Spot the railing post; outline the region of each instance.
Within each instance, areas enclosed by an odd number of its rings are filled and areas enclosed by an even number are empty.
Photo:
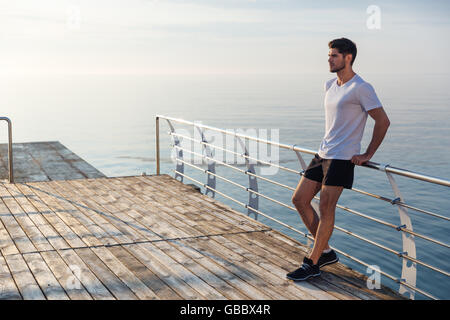
[[[180,178],[179,182],[183,182],[184,164],[183,162],[176,161],[179,159],[183,160],[183,150],[181,149],[181,145],[180,141],[177,136],[176,136],[172,134],[171,137],[172,137],[173,145],[176,155],[175,154],[176,168],[175,179],[176,179]],[[171,134],[172,133],[176,133],[174,128],[169,119],[165,118],[169,126]]]
[[[213,191],[216,187],[216,179],[215,175],[212,175],[208,173],[207,176],[207,186],[211,188],[205,188],[205,195],[209,195],[211,198],[215,198],[215,191]],[[206,156],[210,158],[214,157],[212,150],[206,145],[202,143],[202,153],[205,152]],[[208,160],[207,163],[208,168],[208,172],[210,172],[214,174],[216,173],[215,168],[215,161],[211,160]],[[201,139],[202,142],[207,143],[209,143],[208,142],[205,137],[204,132],[203,130],[198,127],[199,126],[194,125],[194,126],[198,131],[200,135]]]
[[[156,116],[156,174],[159,175],[160,175],[160,149],[159,132],[159,118],[160,117]]]
[[[8,150],[9,170],[9,181],[10,183],[14,183],[13,164],[12,136],[12,123],[10,119],[6,117],[0,117],[0,120],[3,120],[7,122],[8,124]]]
[[[416,283],[417,272],[416,263],[403,258],[402,259],[402,271],[401,278],[407,283],[415,287]],[[415,239],[414,235],[402,231],[402,247],[403,252],[398,254],[401,256],[406,255],[412,258],[416,258],[416,252]],[[412,223],[405,207],[397,205],[401,224],[397,229],[399,232],[403,227],[413,231]],[[396,199],[391,204],[396,205],[396,200],[403,202],[405,202],[400,192],[397,184],[393,176],[388,172],[386,170],[387,164],[380,170],[385,171],[395,195]],[[415,295],[415,291],[400,283],[399,292],[401,294],[408,294],[410,299],[414,300]]]
[[[249,185],[248,189],[258,192],[258,185],[256,177],[252,175],[248,175],[248,173],[256,174],[255,168],[254,164],[249,162],[248,158],[249,154],[245,145],[245,144],[239,136],[235,135],[235,137],[240,144],[242,149],[244,152],[244,157],[247,168],[247,173],[249,181]],[[247,215],[253,214],[256,221],[258,217],[258,213],[248,208],[250,207],[258,211],[259,203],[259,196],[252,192],[248,192],[249,199],[247,206]]]

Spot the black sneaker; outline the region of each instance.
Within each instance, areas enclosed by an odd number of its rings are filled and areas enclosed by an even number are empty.
[[[326,253],[322,253],[318,261],[318,264],[320,268],[325,266],[331,264],[335,263],[339,261],[339,259],[334,250],[329,251],[331,252]]]
[[[306,257],[304,257],[303,263],[301,267],[294,271],[287,274],[286,276],[288,279],[296,281],[305,280],[311,277],[315,277],[320,275],[319,265],[313,265],[313,261]]]

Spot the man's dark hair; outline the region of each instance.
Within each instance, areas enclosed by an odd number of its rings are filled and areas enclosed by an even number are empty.
[[[329,42],[328,45],[330,49],[334,48],[338,49],[339,53],[343,54],[345,58],[346,54],[352,54],[352,57],[351,66],[355,60],[357,53],[357,49],[355,43],[350,40],[346,38],[338,38],[340,39],[335,39]]]

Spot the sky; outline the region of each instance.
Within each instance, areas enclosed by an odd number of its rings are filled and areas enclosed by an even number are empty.
[[[344,1],[258,0],[84,0],[0,0],[0,75],[39,74],[250,74],[279,74],[322,73],[327,72],[328,41],[343,36],[354,41],[359,49],[353,69],[371,73],[391,74],[396,73],[450,73],[450,63],[447,55],[450,50],[450,1]]]

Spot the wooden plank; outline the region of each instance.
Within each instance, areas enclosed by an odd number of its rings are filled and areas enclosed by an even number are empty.
[[[132,190],[135,194],[131,200],[140,204],[136,206],[141,212],[143,207],[147,209],[151,208],[153,213],[160,215],[161,210],[166,216],[171,214],[174,211],[183,213],[183,221],[190,225],[193,228],[189,228],[191,236],[206,235],[211,233],[205,233],[203,226],[210,225],[215,229],[213,232],[218,234],[229,233],[231,226],[224,223],[220,219],[216,219],[209,213],[202,215],[197,213],[197,208],[186,202],[182,207],[174,201],[173,197],[169,197],[166,193],[158,190],[154,191],[154,197],[147,196],[148,191],[138,187],[138,182],[140,182],[133,177],[129,179],[120,179],[120,181],[113,179],[108,179],[112,183],[125,185]],[[154,198],[159,198],[155,202]],[[162,198],[167,195],[166,199]],[[121,192],[124,189],[120,189]],[[170,198],[173,200],[167,200]]]
[[[133,199],[134,203],[133,208],[141,215],[135,218],[139,220],[139,221],[167,239],[172,239],[203,236],[209,235],[198,221],[192,221],[189,217],[173,215],[174,208],[171,209],[158,204],[142,200],[141,196],[136,195]],[[122,198],[123,202],[131,203],[131,199]]]
[[[72,189],[68,189],[71,185],[66,182],[55,181],[54,184],[58,186],[55,188],[62,196],[69,197],[79,204],[76,205],[80,211],[86,216],[90,218],[91,220],[96,222],[99,227],[98,233],[102,242],[106,245],[113,245],[119,243],[128,243],[132,241],[130,238],[125,235],[118,229],[107,220],[104,216],[110,214],[106,212],[101,211],[102,207],[93,204],[93,202],[87,201],[88,197],[83,194],[76,192]],[[99,230],[103,230],[104,234]]]
[[[130,193],[125,190],[120,190],[116,185],[106,184],[111,181],[116,179],[98,179],[95,181],[91,181],[91,186],[92,186],[101,192],[109,194],[112,200],[114,198],[114,205],[117,209],[125,212],[131,219],[135,221],[139,231],[142,233],[143,230],[150,229],[154,233],[155,225],[159,231],[156,233],[159,238],[149,238],[147,234],[143,234],[149,239],[153,239],[157,240],[163,238],[167,238],[179,236],[173,234],[168,225],[160,225],[159,222],[152,220],[152,216],[147,219],[148,214],[145,211],[143,215],[140,210],[144,209],[140,205],[133,200],[136,195]],[[149,222],[154,226],[149,228]]]
[[[176,249],[178,247],[182,246],[183,244],[177,241],[161,241],[159,242],[155,242],[154,245],[173,259],[190,270],[191,272],[195,274],[201,279],[219,292],[228,299],[236,299],[241,300],[247,298],[246,296],[242,294],[223,280],[207,269],[187,255]]]
[[[123,212],[118,214],[117,213],[125,210],[116,207],[118,200],[110,196],[107,200],[97,195],[97,191],[92,191],[85,186],[78,184],[79,181],[76,181],[79,186],[81,191],[87,198],[89,193],[90,200],[88,200],[90,205],[103,212],[103,216],[109,223],[122,232],[126,238],[128,243],[137,241],[158,240],[161,238],[150,231],[144,230],[148,237],[141,233],[143,226],[136,226],[129,216],[125,217]]]
[[[300,285],[287,281],[285,277],[285,272],[281,278],[276,267],[263,257],[258,257],[226,239],[225,237],[218,236],[211,239],[215,241],[209,241],[208,244],[215,249],[217,253],[222,253],[223,257],[229,259],[234,263],[248,270],[252,273],[262,277],[269,287],[277,290],[281,288],[280,294],[288,296],[284,297],[290,300],[290,296],[300,299],[336,299],[334,297],[307,282],[303,283]]]
[[[372,290],[368,289],[366,285],[366,281],[367,277],[355,271],[340,263],[325,267],[326,269],[332,271],[334,276],[343,280],[349,284],[354,286],[360,290],[357,291],[366,296],[371,296],[377,299],[399,299],[403,298],[394,292],[390,292],[387,288],[383,288],[383,287],[379,290]],[[287,242],[291,241],[295,245],[289,246],[283,246],[284,249],[287,250],[287,257],[293,257],[298,256],[298,252],[297,248],[304,249],[301,244],[295,244],[298,243],[294,240],[289,238],[283,234],[279,232],[274,230],[270,235]]]
[[[278,257],[272,261],[279,265],[285,273],[289,272],[298,267],[301,263],[303,256],[297,255],[301,258],[293,258],[292,254],[288,254],[284,244],[277,241],[270,235],[274,232],[270,231],[263,237],[251,234],[240,235],[238,236],[243,239],[236,240],[245,245],[245,241],[252,242],[252,250],[261,254],[265,254]],[[327,272],[327,269],[321,269],[321,278],[315,278],[310,282],[315,285],[322,288],[341,299],[371,299],[372,297],[355,291],[351,284],[340,281],[334,275]],[[306,255],[308,253],[302,251],[302,255]]]
[[[384,290],[371,290],[367,288],[365,280],[358,277],[362,276],[340,263],[339,263],[324,267],[321,278],[348,291],[362,299],[391,299],[396,298],[396,295],[382,293]],[[276,250],[283,258],[283,259],[292,263],[299,263],[307,252],[306,248],[301,244],[277,231],[275,230],[268,232],[267,236],[258,240],[257,241],[258,235],[251,235],[253,237],[252,242],[260,246],[264,246],[269,250]],[[279,241],[282,242],[290,245],[280,245]],[[271,241],[270,238],[276,239],[277,241]],[[250,237],[250,235],[243,235],[245,237]],[[270,244],[267,243],[269,240]]]
[[[94,298],[98,299],[111,298],[111,296],[105,292],[106,290],[100,286],[99,287],[99,283],[94,283],[94,286],[90,285],[89,284],[88,289],[91,289],[91,291],[94,296]],[[88,278],[88,281],[90,282],[92,281],[92,277],[90,274],[86,273],[86,269],[84,267],[83,274],[87,274]],[[57,207],[57,211],[61,209],[61,206],[57,206],[54,202],[50,201],[48,201],[52,206],[53,204],[53,208]],[[77,243],[77,246],[81,246],[80,245],[84,246],[84,243]],[[74,221],[71,221],[73,226]],[[65,252],[67,259],[67,252]],[[71,257],[72,259],[75,257]],[[40,189],[43,190],[45,189]],[[41,193],[44,194],[46,193]]]
[[[151,183],[156,186],[161,185],[173,186],[167,190],[185,191],[183,193],[187,199],[193,200],[196,204],[200,205],[200,209],[208,208],[214,212],[220,213],[223,220],[229,221],[233,225],[237,225],[245,230],[249,231],[251,227],[255,230],[262,229],[267,229],[267,226],[234,209],[227,205],[201,193],[189,186],[175,179],[168,175],[163,175],[159,176],[145,176],[136,177],[147,183]],[[160,184],[157,184],[158,180]]]
[[[36,214],[32,214],[30,218],[34,219],[36,225],[38,225],[52,246],[57,249],[66,249],[71,247],[64,237],[64,235],[68,235],[71,231],[69,227],[64,224],[59,218],[32,190],[34,187],[23,184],[15,184],[16,188],[25,195],[27,199],[37,210]]]
[[[182,219],[171,219],[172,222],[177,222]],[[161,244],[162,246],[162,243],[160,242],[156,242],[155,245],[158,246]],[[111,193],[112,190],[108,189],[109,190],[105,190],[109,193]],[[177,234],[181,234],[182,233],[181,231],[177,231]],[[199,274],[203,274],[202,272],[198,273],[194,271],[193,271],[194,273]],[[133,199],[136,201],[137,197],[135,196]],[[108,181],[114,180],[116,179],[108,179]],[[107,179],[101,179],[100,180],[104,181]],[[194,268],[197,268],[196,264],[195,266],[194,264]],[[123,200],[124,200],[124,197],[120,198]],[[186,265],[184,262],[183,265]],[[147,206],[149,203],[146,204],[146,205]],[[200,266],[197,267],[200,268]],[[161,220],[163,219],[158,219]],[[171,228],[173,228],[172,226]],[[179,255],[178,257],[180,257]],[[217,282],[217,279],[216,280]],[[260,296],[261,298],[261,295]]]
[[[231,273],[255,287],[271,298],[268,299],[273,299],[282,300],[289,299],[288,295],[279,292],[279,289],[267,283],[266,279],[252,272],[246,267],[239,265],[238,260],[240,258],[230,257],[229,252],[225,251],[211,243],[211,239],[205,238],[197,238],[196,241],[190,241],[192,248],[215,261]]]
[[[131,239],[128,239],[128,242],[131,242]],[[112,250],[112,249],[113,248],[109,249]],[[62,189],[57,189],[60,190]],[[149,297],[144,297],[147,298]]]
[[[197,241],[197,239],[188,239],[180,241],[187,244],[176,247],[181,251],[190,256],[195,256],[195,262],[202,265],[209,270],[238,290],[244,295],[245,295],[251,299],[258,300],[265,300],[270,299],[270,296],[261,291],[258,287],[253,286],[242,279],[237,275],[233,274],[230,270],[228,270],[224,267],[218,261],[211,258],[209,254],[206,255],[194,249],[191,243]]]
[[[58,272],[58,265],[61,269],[61,265],[65,265],[61,257],[60,257],[54,252],[46,252],[48,253],[43,253],[45,261],[49,263],[49,268],[54,272]],[[52,244],[56,244],[55,248],[68,248],[67,244],[62,237],[56,234],[56,232],[51,229],[48,224],[41,221],[41,227],[46,225],[47,229],[43,228],[50,233],[49,236],[52,242]],[[89,295],[82,292],[82,291],[73,289],[68,291],[70,294],[71,298],[79,299],[88,299]],[[55,273],[55,276],[59,279],[65,276],[60,273]],[[25,187],[27,195],[31,195],[31,189]],[[61,299],[64,297],[56,295],[56,299]],[[50,298],[54,297],[54,293],[50,292]],[[46,288],[42,290],[45,292],[50,288],[45,287]],[[45,269],[45,266],[40,266],[40,269]],[[63,285],[67,284],[64,282],[60,284]],[[103,298],[101,294],[99,298]],[[63,242],[62,246],[60,241]],[[65,275],[66,278],[69,275]],[[68,289],[67,287],[64,289]],[[43,219],[42,217],[39,218]]]
[[[105,181],[107,179],[97,179],[91,180],[80,181],[79,183],[94,191],[96,201],[112,212],[129,226],[140,237],[135,241],[156,240],[161,240],[161,235],[154,232],[145,225],[141,224],[138,220],[134,219],[141,216],[133,207],[135,204],[131,202],[126,203],[126,196],[122,193],[124,192],[118,193],[113,189],[107,189],[101,181]],[[107,198],[101,194],[107,195],[109,197]]]
[[[11,238],[6,228],[3,224],[1,220],[0,223],[0,250],[3,256],[14,254],[18,254],[19,252],[14,242]],[[0,209],[0,215],[1,215],[5,214]]]
[[[286,272],[268,259],[266,255],[260,256],[254,254],[253,250],[247,250],[247,248],[240,243],[236,243],[229,240],[228,239],[233,236],[215,237],[215,240],[221,243],[225,247],[231,251],[245,258],[241,261],[253,270],[254,268],[253,264],[257,265],[258,274],[266,274],[265,278],[274,285],[280,285],[285,286],[286,293],[289,293],[302,299],[320,299],[333,300],[337,298],[329,294],[323,289],[309,281],[301,282],[297,282],[287,281],[285,276]]]
[[[88,265],[90,269],[108,290],[113,294],[116,299],[135,300],[137,299],[136,295],[131,291],[129,287],[122,282],[97,256],[90,248],[84,248],[82,249],[76,249],[74,250],[81,259]]]
[[[9,255],[4,257],[8,265],[9,269],[20,292],[24,300],[45,300],[45,297],[41,290],[39,286],[36,282],[26,263],[21,254],[16,254],[14,255]]]
[[[150,270],[154,273],[165,283],[182,298],[188,300],[205,299],[202,295],[183,281],[180,277],[173,273],[166,265],[155,258],[140,244],[133,244],[129,245],[124,245],[124,248],[129,252],[144,265]]]
[[[10,272],[7,264],[3,256],[0,255],[0,300],[19,300],[22,298]]]
[[[298,292],[294,289],[289,288],[288,290],[292,290],[295,291],[293,294],[297,294],[300,298],[308,298],[307,294],[305,294],[302,292]],[[213,227],[211,224],[207,229],[206,231],[208,231],[205,233],[213,234],[211,233],[217,232],[217,230],[213,230],[212,231]],[[179,217],[173,217],[175,218],[171,220],[173,221],[176,221],[184,219],[182,218],[184,217],[180,215]],[[176,210],[172,210],[172,213],[176,212],[174,211]],[[315,290],[318,288],[312,288]],[[137,197],[135,197],[135,202]],[[270,273],[268,275],[270,278]],[[330,298],[331,300],[331,297],[327,297]],[[213,238],[212,236],[211,238]],[[283,278],[285,278],[284,276]],[[310,295],[309,297],[311,297]]]
[[[29,144],[21,144],[13,143],[14,155],[14,178],[15,182],[23,181],[29,177],[44,179],[49,179],[46,175],[42,170],[39,164],[32,156],[29,151]]]
[[[239,225],[239,222],[222,215],[217,210],[213,210],[210,212],[203,206],[195,206],[196,202],[200,200],[198,197],[193,199],[189,198],[190,194],[177,186],[176,187],[171,184],[165,182],[161,183],[152,179],[147,179],[147,177],[137,177],[132,181],[137,184],[135,187],[141,187],[141,193],[145,195],[158,194],[158,197],[152,200],[162,203],[170,204],[170,208],[178,207],[180,209],[185,207],[186,213],[192,213],[191,219],[198,219],[211,222],[218,219],[222,222],[218,228],[220,233],[231,231],[235,225]],[[238,227],[238,229],[248,231],[256,229],[250,228],[246,226]]]
[[[73,194],[62,192],[65,190],[60,186],[65,184],[53,181],[46,184],[46,190],[54,194],[60,199],[66,199],[63,201],[59,201],[60,205],[65,211],[70,212],[70,216],[66,218],[69,219],[72,226],[76,226],[78,231],[81,235],[85,234],[86,235],[81,237],[88,240],[88,245],[112,245],[118,243],[97,223],[105,221],[102,219],[97,219],[95,216],[94,210],[80,202],[80,198],[74,198]]]
[[[340,287],[344,288],[344,286],[346,290],[350,288],[348,287],[352,287],[352,286],[349,282],[347,286],[347,284],[346,281],[341,281],[344,279],[335,278],[334,281],[339,281],[337,282],[343,286]],[[371,294],[368,295],[366,291],[366,293],[364,293],[357,291],[352,291],[354,295],[358,295],[363,298],[367,298],[371,297]],[[363,287],[361,287],[364,289],[367,289]],[[328,274],[324,275],[327,276],[328,276]],[[259,234],[258,236],[260,236]]]
[[[42,291],[45,295],[47,299],[52,300],[68,300],[69,298],[45,262],[42,258],[39,253],[30,253],[28,254],[24,254],[23,257],[40,287]]]
[[[27,235],[33,244],[36,249],[40,251],[50,250],[53,248],[49,243],[46,238],[35,225],[28,215],[23,209],[17,200],[20,199],[22,203],[27,202],[23,195],[18,192],[8,184],[4,185],[0,184],[0,195],[3,199],[4,202],[22,229]]]
[[[182,298],[171,288],[149,269],[125,249],[119,246],[115,246],[115,247],[108,248],[129,270],[148,287],[156,294],[158,298],[163,299],[178,300]]]
[[[266,233],[264,237],[259,237],[258,235],[246,234],[236,235],[236,237],[230,237],[230,240],[237,242],[241,245],[246,247],[261,256],[272,257],[272,262],[276,264],[281,268],[280,272],[280,276],[282,276],[282,272],[286,273],[291,271],[298,267],[301,263],[302,259],[294,259],[291,255],[287,255],[282,246],[270,236],[271,232]],[[359,294],[353,290],[351,285],[337,281],[333,275],[322,269],[320,278],[315,278],[311,280],[311,283],[323,289],[341,299],[370,299],[371,297],[363,294]],[[251,243],[251,249],[249,246]]]
[[[92,248],[92,250],[106,265],[110,266],[110,268],[140,299],[154,299],[158,297],[147,287],[115,258],[108,250],[102,247]],[[67,222],[66,223],[71,225],[72,229],[85,241],[88,246],[99,246],[103,244],[98,239],[91,235],[89,231],[77,220],[71,216],[66,215],[65,217],[60,217]],[[78,211],[74,205],[69,201],[56,197],[61,208],[68,210],[74,210]],[[41,187],[47,191],[55,195],[55,190],[51,188],[52,183],[42,183],[46,186]]]
[[[38,150],[34,151],[33,155],[36,154],[40,154],[43,156],[35,159],[39,161],[44,172],[49,176],[51,180],[81,179],[86,177],[78,170],[74,168],[60,156],[56,150],[46,143],[40,145]],[[45,152],[42,152],[46,146]]]
[[[197,209],[189,212],[197,212],[197,214],[202,216],[206,219],[211,219],[211,221],[217,221],[218,218],[225,226],[225,230],[244,231],[266,230],[269,228],[262,224],[256,222],[250,218],[240,213],[233,211],[229,208],[225,209],[210,202],[211,200],[209,197],[194,191],[190,188],[184,190],[189,190],[191,191],[180,192],[180,190],[174,191],[174,188],[178,188],[180,187],[169,180],[164,186],[146,176],[137,177],[135,178],[155,187],[154,188],[164,194],[168,194],[168,198],[174,202],[179,206],[184,206],[188,202]],[[182,198],[179,194],[183,194]]]
[[[157,210],[152,203],[141,201],[137,193],[132,199],[124,196],[119,197],[122,209],[127,211],[130,216],[131,216],[143,226],[151,230],[155,233],[159,235],[160,238],[173,239],[183,237],[197,236],[202,234],[193,229],[185,230],[187,229],[181,230],[177,229],[163,219],[159,219],[159,214],[157,214]],[[114,195],[114,185],[105,184],[113,179],[99,179],[103,183],[103,187],[109,194]],[[153,238],[148,239],[153,241]]]
[[[27,144],[25,146],[36,163],[37,162],[41,169],[49,178],[51,180],[79,179],[84,177],[78,170],[74,170],[69,164],[65,162],[63,158],[46,142],[43,142],[38,144],[35,143]]]
[[[170,206],[163,200],[164,205],[158,203],[158,201],[154,201],[149,199],[145,200],[146,194],[141,190],[133,189],[135,194],[133,198],[126,201],[131,202],[138,203],[138,205],[134,205],[133,207],[140,211],[144,216],[155,215],[159,216],[158,221],[160,224],[164,224],[166,228],[171,229],[164,221],[166,217],[174,217],[170,221],[171,224],[177,224],[178,230],[184,231],[192,236],[218,234],[222,234],[228,232],[229,228],[228,226],[223,226],[221,219],[215,219],[214,221],[203,219],[201,220],[197,218],[200,215],[192,214],[193,215],[186,214],[185,208],[178,206]],[[108,179],[107,181],[116,184],[123,184],[127,181],[127,185],[131,184],[134,186],[138,184],[135,183],[134,176],[126,179],[121,178],[119,182],[114,179]],[[216,230],[206,232],[204,226],[209,226]],[[159,198],[164,193],[159,191],[155,191]],[[185,226],[180,228],[180,224],[188,224]],[[176,214],[180,211],[185,214]],[[209,213],[203,216],[212,216]],[[179,232],[181,237],[185,236]],[[106,178],[101,180],[106,181]],[[164,211],[163,215],[161,211]],[[146,212],[150,214],[145,214]]]
[[[184,217],[176,217],[178,218],[173,217],[175,218],[171,220],[173,221],[177,221],[182,219]],[[214,232],[210,230],[209,229],[207,233],[211,233],[210,234]],[[301,297],[304,298],[307,296],[303,294]],[[301,294],[303,293],[296,292],[296,294]],[[173,213],[176,210],[172,210]],[[211,228],[214,226],[209,227]],[[136,198],[137,197],[133,198],[136,199]],[[216,229],[215,231],[217,231]],[[330,298],[329,296],[328,298]]]
[[[2,196],[0,202],[0,218],[4,226],[7,230],[11,238],[14,242],[16,246],[21,253],[33,252],[37,251],[35,247],[22,229],[20,225],[16,220],[14,216],[9,209],[5,204],[3,200],[6,197]]]
[[[98,300],[112,300],[116,298],[112,295],[109,291],[89,268],[73,249],[59,251],[60,256],[64,259],[65,262],[73,272],[76,277],[86,289],[93,299]],[[91,259],[90,256],[87,258]],[[73,279],[75,284],[75,279]]]
[[[151,229],[155,231],[169,229],[168,237],[192,237],[192,234],[208,234],[221,231],[224,235],[211,237],[207,243],[202,242],[203,248],[193,246],[190,251],[178,241],[171,241],[149,244],[154,247],[150,250],[147,243],[126,245],[122,248],[104,248],[105,241],[96,242],[100,247],[91,250],[96,257],[123,285],[127,283],[134,288],[134,298],[144,298],[146,288],[156,296],[159,292],[153,292],[149,282],[143,281],[153,274],[174,296],[186,298],[172,287],[163,276],[164,272],[175,275],[179,282],[191,288],[193,294],[198,294],[198,282],[202,281],[200,297],[205,298],[205,293],[212,289],[226,298],[230,298],[234,295],[244,298],[252,296],[251,288],[258,286],[259,293],[268,295],[272,298],[324,298],[322,289],[328,290],[333,298],[380,298],[380,295],[372,295],[356,284],[366,284],[361,278],[355,281],[347,270],[336,265],[327,267],[321,278],[308,281],[311,287],[304,289],[293,283],[293,288],[285,289],[280,281],[286,282],[285,276],[286,270],[299,261],[298,257],[303,253],[296,245],[295,241],[266,237],[267,233],[255,232],[236,235],[227,235],[227,224],[236,222],[228,214],[222,213],[228,220],[216,219],[204,219],[193,212],[202,202],[185,196],[172,186],[165,189],[147,187],[142,183],[135,183],[136,176],[131,178],[105,179],[76,183],[84,192],[77,195],[78,190],[72,190],[68,187],[74,184],[65,182],[49,183],[44,187],[39,186],[42,192],[57,199],[43,203],[65,216],[63,223],[74,229],[74,233],[80,236],[82,231],[96,240],[104,239],[95,236],[95,232],[103,232],[103,238],[112,236],[94,219],[94,215],[101,216],[83,203],[78,201],[84,199],[88,199],[91,191],[99,202],[113,212],[119,212],[122,225],[130,227],[137,236],[146,241],[155,241],[147,236],[154,233],[145,231]],[[14,212],[9,214],[20,221],[19,227],[26,230],[34,227],[41,232],[41,225],[46,226],[47,213],[38,215],[43,221],[32,219],[34,208],[33,201],[20,197],[19,190],[11,186],[4,189],[10,194],[0,193]],[[194,282],[186,282],[187,275],[181,276],[173,272],[175,265],[180,265],[197,277]],[[163,193],[162,200],[155,205],[149,195],[149,190]],[[157,259],[159,271],[147,270],[151,261]],[[29,194],[37,204],[41,200],[30,188]],[[269,279],[248,272],[255,269],[264,274]],[[10,238],[9,244],[10,256],[14,251],[14,241]],[[54,272],[46,258],[39,263],[47,263],[50,274]],[[7,239],[9,229],[3,228],[3,238]],[[115,214],[105,210],[110,219],[115,218]],[[225,276],[217,274],[218,270],[227,271]],[[154,248],[159,249],[160,256],[155,257]],[[131,243],[136,240],[129,238],[121,238]],[[208,225],[213,222],[220,225],[224,221],[224,226]],[[0,222],[0,241],[2,236],[2,222]],[[191,239],[186,241],[201,242],[201,239]],[[336,274],[332,270],[336,267],[340,273]],[[174,200],[163,202],[176,195]],[[137,278],[139,282],[136,288],[134,283]],[[61,283],[55,273],[55,281]],[[132,262],[124,261],[127,256]],[[119,271],[114,270],[119,263]],[[103,208],[99,203],[95,202],[98,207]],[[230,294],[232,288],[237,290]],[[93,244],[88,242],[82,246]],[[213,260],[218,257],[218,263]],[[306,289],[315,291],[309,293]]]
[[[48,208],[44,207],[40,203],[36,198],[35,194],[26,186],[21,184],[10,184],[9,188],[15,192],[24,195],[16,197],[16,200],[27,214],[28,216],[42,233],[53,248],[57,249],[68,248],[70,247],[64,239],[51,225],[44,217],[48,212],[49,214]]]
[[[179,219],[171,219],[171,221],[177,221],[181,219]],[[181,216],[181,218],[182,218],[182,217]],[[155,242],[155,244],[156,244],[156,243]]]
[[[269,271],[280,278],[285,279],[286,273],[299,267],[299,265],[295,263],[289,263],[278,254],[256,245],[251,241],[240,235],[226,235],[223,237],[229,241],[227,242],[221,242],[227,247],[232,250],[237,246],[242,249],[242,255],[253,261],[257,261],[259,266]],[[317,277],[309,281],[309,283],[330,294],[341,300],[355,300],[357,297],[330,282],[325,281],[322,277]]]
[[[211,237],[211,239],[215,239],[217,237]],[[303,298],[305,298],[305,295],[300,296]],[[222,241],[218,241],[221,243],[222,243]],[[284,273],[283,275],[283,280],[284,278]],[[300,293],[296,292],[298,293],[296,294],[300,294]],[[260,258],[259,260],[261,260]],[[302,292],[301,295],[302,294],[303,294]]]
[[[225,297],[219,292],[201,279],[182,265],[178,263],[163,251],[158,248],[152,243],[143,243],[139,245],[146,249],[154,258],[158,260],[171,270],[174,274],[180,278],[186,283],[200,293],[204,298],[217,300],[218,299],[225,299]]]
[[[118,212],[115,208],[113,204],[115,201],[115,199],[106,200],[104,197],[97,196],[95,188],[87,189],[83,184],[90,180],[86,179],[81,181],[73,180],[68,182],[78,189],[76,190],[83,194],[87,197],[89,197],[89,202],[91,206],[101,208],[101,211],[109,213],[102,216],[106,219],[124,234],[130,238],[134,241],[138,242],[148,240],[143,235],[139,233],[136,229],[129,225],[130,223],[133,224],[132,220],[122,212]],[[158,236],[153,235],[153,239],[159,239]]]
[[[13,143],[14,155],[14,178],[15,182],[60,180],[90,177],[91,178],[104,177],[102,173],[68,149],[58,141],[48,141],[44,142]],[[0,144],[0,179],[7,179],[8,175],[7,144]]]
[[[72,270],[64,261],[57,252],[53,251],[46,252],[42,252],[41,255],[56,278],[61,286],[64,290],[71,300],[92,300],[92,298],[86,290],[78,277],[82,277],[81,269],[77,267]]]
[[[78,236],[61,218],[56,212],[61,209],[54,206],[54,202],[51,198],[51,196],[47,193],[40,187],[40,183],[27,183],[26,185],[29,191],[33,192],[35,195],[35,201],[32,200],[33,204],[38,207],[40,212],[46,212],[44,216],[47,221],[52,225],[68,244],[72,248],[82,247],[86,245]],[[18,185],[19,189],[22,186]]]
[[[78,247],[92,246],[101,245],[101,242],[97,238],[92,235],[90,231],[83,226],[78,220],[73,217],[73,215],[77,215],[78,209],[71,204],[69,199],[61,197],[52,189],[49,182],[43,182],[39,183],[40,195],[43,200],[50,206],[54,209],[53,211],[78,237],[81,240]]]
[[[101,259],[104,264],[108,266],[111,271],[126,285],[130,288],[133,293],[140,299],[147,300],[153,300],[158,299],[157,295],[129,270],[107,249],[103,247],[90,249]]]
[[[61,158],[71,166],[75,170],[80,172],[84,177],[89,178],[96,178],[105,177],[105,175],[70,150],[64,146],[58,141],[51,142],[47,142],[49,146],[55,150]]]

